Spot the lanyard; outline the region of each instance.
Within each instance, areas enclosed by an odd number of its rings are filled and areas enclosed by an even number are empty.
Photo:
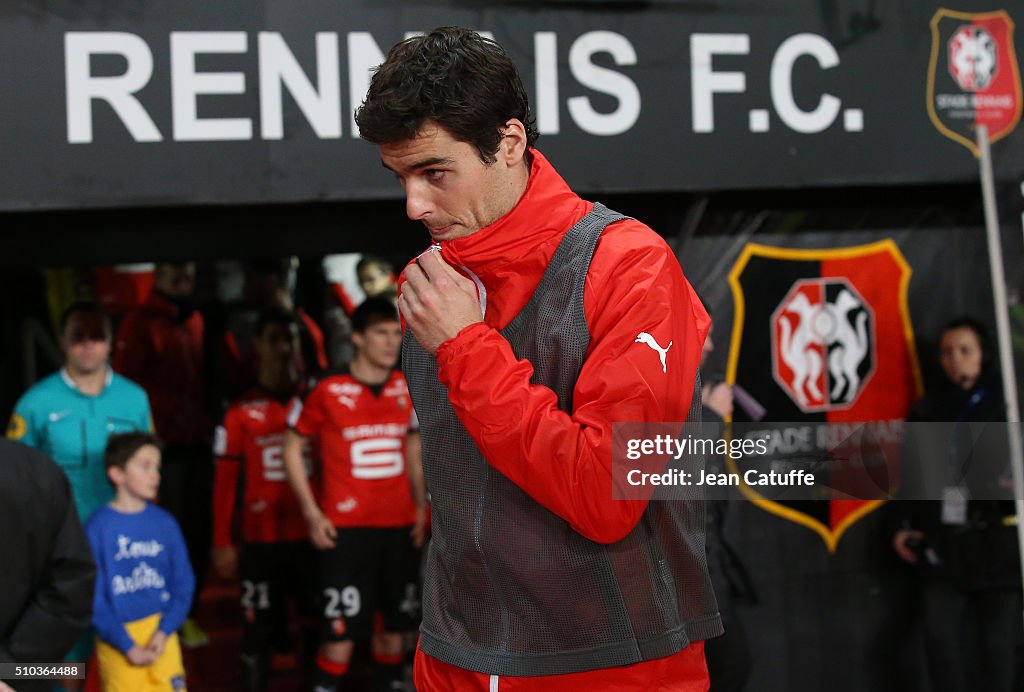
[[[975,392],[962,407],[950,433],[949,444],[949,453],[947,459],[947,465],[957,485],[961,485],[966,475],[966,467],[971,458],[969,453],[962,463],[958,463],[957,431],[970,413],[982,400],[988,390],[983,387]]]

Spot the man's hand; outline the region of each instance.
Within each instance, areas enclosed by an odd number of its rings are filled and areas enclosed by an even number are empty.
[[[14,692],[16,691],[4,682],[0,680],[0,692]]]
[[[893,541],[893,547],[901,559],[910,564],[916,564],[918,561],[918,557],[908,544],[908,542],[924,539],[924,533],[920,531],[908,529],[902,529],[896,532]]]
[[[397,304],[409,328],[425,350],[434,356],[441,343],[457,335],[462,329],[483,319],[476,285],[472,280],[463,276],[450,266],[437,251],[427,251],[403,272],[406,280]]]
[[[136,644],[126,653],[126,657],[133,666],[148,666],[155,662],[156,656],[150,649],[142,647]]]
[[[702,403],[707,407],[719,415],[722,419],[727,419],[732,416],[734,399],[732,386],[723,382],[713,386],[709,385],[704,387],[702,393]]]
[[[323,513],[319,511],[307,518],[310,534],[310,539],[315,548],[322,550],[326,550],[334,547],[337,535],[337,531],[333,524]]]
[[[427,509],[423,505],[416,508],[415,522],[410,534],[415,548],[421,549],[426,542],[427,538]]]
[[[160,656],[164,651],[168,637],[164,632],[157,630],[152,636],[146,648],[148,650],[154,654],[154,660]]]
[[[211,561],[216,572],[222,579],[232,579],[237,575],[238,551],[235,546],[220,546],[212,548],[211,553]]]

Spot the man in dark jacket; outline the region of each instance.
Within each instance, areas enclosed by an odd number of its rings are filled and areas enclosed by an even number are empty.
[[[57,465],[45,455],[24,445],[0,439],[0,553],[4,561],[2,588],[0,592],[0,663],[59,662],[89,626],[94,591],[95,565],[75,508],[67,478]],[[22,680],[8,681],[19,692],[49,689],[53,682]]]
[[[213,425],[206,408],[206,375],[203,349],[205,324],[195,302],[196,266],[194,262],[175,263],[165,262],[156,265],[153,290],[146,302],[126,315],[119,326],[112,359],[113,370],[136,382],[147,391],[156,432],[164,443],[161,473],[160,504],[174,515],[182,530],[197,581],[192,610],[181,631],[181,643],[188,648],[207,644],[209,639],[194,620],[195,605],[203,586],[212,533],[212,503],[213,467],[210,451]]]
[[[1021,639],[1021,574],[1004,428],[1006,416],[999,374],[991,362],[988,334],[983,324],[970,317],[960,317],[944,325],[939,337],[939,360],[945,379],[916,404],[907,417],[904,459],[904,500],[896,509],[904,525],[894,535],[893,546],[902,560],[915,566],[932,687],[937,692],[963,692],[970,689],[1003,692],[1019,689],[1014,683],[1016,642]]]

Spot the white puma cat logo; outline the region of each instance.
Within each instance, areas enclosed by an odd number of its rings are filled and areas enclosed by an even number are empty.
[[[673,344],[671,340],[666,348],[662,348],[652,336],[645,332],[640,332],[633,343],[644,343],[657,352],[658,352],[661,363],[663,369],[663,373],[667,373],[666,355]]]

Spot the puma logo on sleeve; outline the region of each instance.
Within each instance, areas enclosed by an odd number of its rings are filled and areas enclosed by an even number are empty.
[[[640,332],[633,343],[643,343],[647,345],[652,349],[658,352],[663,371],[663,373],[667,373],[666,354],[672,346],[674,342],[670,341],[667,347],[662,348],[654,338],[654,337],[645,332]]]

